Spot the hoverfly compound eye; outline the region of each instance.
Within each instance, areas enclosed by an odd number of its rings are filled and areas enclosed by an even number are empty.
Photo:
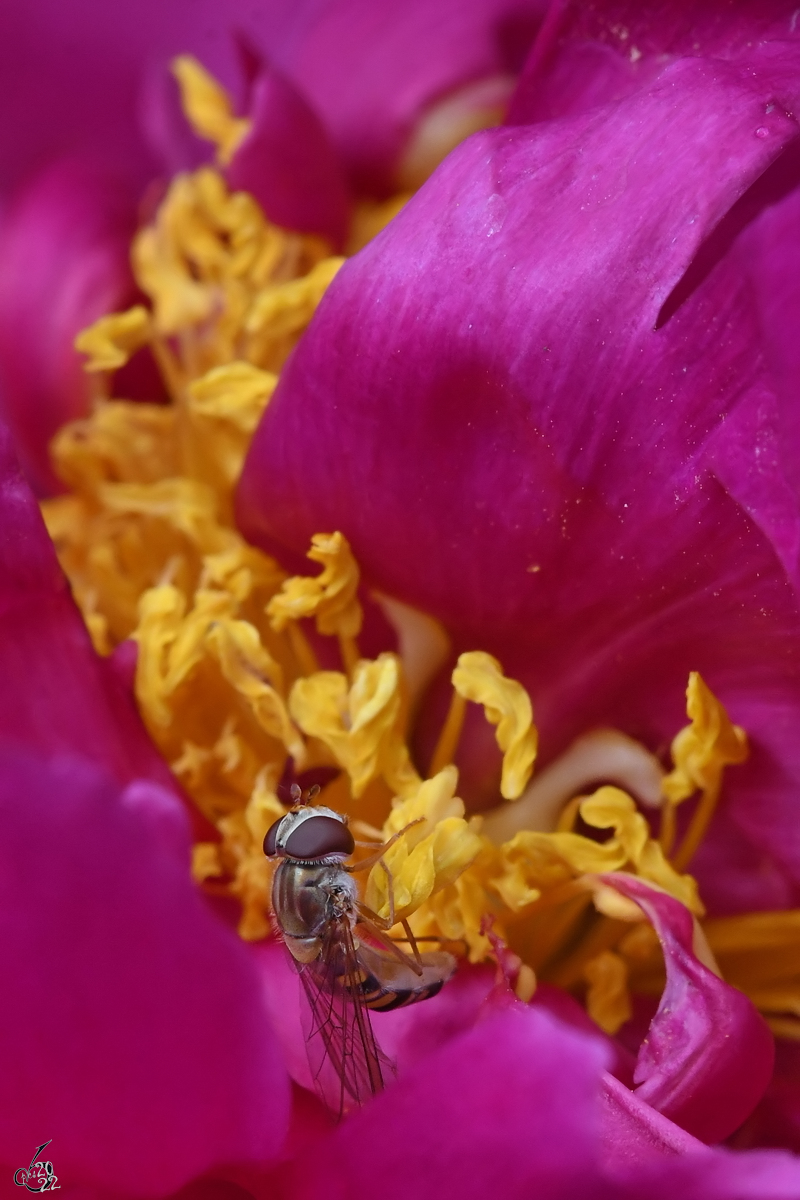
[[[272,824],[266,833],[263,844],[264,854],[268,857],[274,857],[278,854],[277,841],[277,836],[279,827],[284,818],[282,816]]]
[[[330,856],[349,856],[353,852],[355,843],[351,832],[345,823],[338,817],[317,812],[293,827],[286,838],[284,845],[284,853],[292,858],[306,861],[326,858]]]

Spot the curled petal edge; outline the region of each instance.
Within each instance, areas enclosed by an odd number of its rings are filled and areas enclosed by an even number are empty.
[[[619,872],[596,877],[598,882],[634,902],[651,922],[661,942],[668,979],[660,1004],[639,1052],[634,1073],[635,1096],[704,1143],[717,1143],[734,1132],[756,1106],[770,1082],[774,1060],[774,1041],[766,1024],[746,996],[719,977],[702,959],[705,955],[702,932],[689,910],[673,897],[635,877]]]

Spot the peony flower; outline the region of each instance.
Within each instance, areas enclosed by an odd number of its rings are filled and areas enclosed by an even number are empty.
[[[693,546],[694,524],[739,530],[774,597],[762,535],[730,513],[734,483],[705,501],[708,446],[724,413],[738,414],[734,385],[721,387],[748,358],[732,281],[743,268],[732,250],[726,288],[713,274],[664,323],[655,351],[649,326],[699,232],[682,227],[690,203],[702,235],[746,182],[763,172],[790,131],[759,90],[794,78],[793,46],[725,39],[713,70],[672,44],[628,55],[590,86],[591,113],[478,136],[450,158],[389,228],[350,262],[330,252],[367,236],[317,223],[336,209],[308,202],[308,190],[350,163],[349,179],[380,189],[418,95],[358,166],[358,123],[345,104],[328,129],[283,77],[261,72],[247,117],[194,61],[175,64],[194,131],[217,143],[217,162],[175,177],[133,241],[132,266],[140,302],[100,316],[76,340],[95,383],[93,412],[65,426],[52,444],[53,471],[68,492],[42,506],[74,604],[31,496],[6,446],[3,814],[7,1070],[1,1157],[11,1174],[48,1131],[63,1180],[108,1196],[349,1194],[380,1182],[381,1191],[482,1195],[793,1196],[800,1168],[784,1153],[732,1153],[708,1147],[738,1130],[768,1086],[774,1041],[757,1006],[789,1030],[793,980],[753,941],[753,920],[773,939],[791,939],[794,913],[735,916],[749,906],[788,901],[791,874],[782,859],[762,880],[730,863],[756,788],[774,800],[781,730],[771,739],[751,676],[757,650],[735,624],[741,592],[693,624],[691,573],[662,578]],[[374,917],[460,948],[460,970],[435,1000],[373,1018],[400,1077],[334,1129],[313,1097],[298,983],[281,946],[270,938],[265,830],[286,811],[281,781],[316,779],[358,832],[391,843],[362,885]],[[599,349],[596,453],[583,454],[580,354],[598,313],[584,259],[615,289],[614,351]],[[656,413],[661,462],[641,487],[629,470],[645,416],[629,438],[617,390],[670,379],[678,420]],[[573,423],[550,406],[547,429],[529,428],[525,412],[539,412],[517,345],[536,346],[517,312],[543,322],[556,354],[547,397],[561,387]],[[552,10],[511,111],[534,121],[542,62],[551,54],[553,97],[575,49],[597,48],[597,30],[564,29],[554,56]],[[640,161],[656,140],[681,147],[686,176],[671,218]],[[281,121],[304,128],[314,152],[283,188],[262,169],[265,147],[280,148]],[[386,448],[360,441],[372,419],[367,385],[394,421],[399,394],[418,405],[412,444],[407,411]],[[765,654],[792,631],[784,607],[763,613],[762,674],[755,677],[772,703],[782,663]],[[518,521],[533,520],[539,574],[559,619],[546,629],[543,602],[522,578]],[[426,353],[427,330],[396,305],[388,333],[379,289],[412,286],[445,354]],[[587,218],[572,194],[608,161],[611,236],[593,208]],[[555,240],[570,331],[544,305],[548,247]],[[246,529],[322,568],[290,574],[240,533],[235,505]],[[319,401],[321,379],[348,404],[307,428],[295,418]],[[557,191],[556,230],[532,239],[531,202]],[[539,469],[535,506],[512,468],[518,443]],[[160,382],[138,402],[117,398],[138,366]],[[680,121],[702,99],[705,122],[699,152]],[[314,461],[322,438],[336,464],[322,459],[305,492],[299,447]],[[320,27],[352,29],[357,6],[330,9]],[[636,150],[619,154],[612,135],[623,110]],[[453,449],[450,473],[424,472],[425,455]],[[381,341],[414,332],[398,368]],[[719,362],[707,362],[717,321],[730,331]],[[679,349],[693,376],[679,389],[669,373]],[[280,229],[270,208],[276,196],[299,216]],[[581,244],[577,269],[564,251],[567,220]],[[610,554],[640,550],[634,569],[608,567]],[[662,514],[661,555],[640,549]],[[733,915],[705,923],[702,894]],[[295,44],[299,63],[315,61],[313,34]],[[97,287],[85,286],[71,316],[98,302]],[[378,481],[397,470],[399,507]],[[458,511],[487,513],[491,538]],[[598,624],[572,632],[569,618],[591,612]],[[650,752],[671,738],[672,770]],[[500,236],[500,256],[483,263],[486,241]],[[689,677],[686,726],[675,697]],[[639,520],[624,517],[625,497],[638,496]],[[759,119],[751,144],[743,137],[744,114]],[[101,236],[96,278],[109,279]],[[725,550],[701,565],[709,581]],[[705,432],[696,453],[686,422]],[[486,155],[497,172],[485,197]]]

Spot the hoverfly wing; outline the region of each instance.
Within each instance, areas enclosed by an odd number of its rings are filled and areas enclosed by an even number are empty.
[[[330,924],[320,956],[309,964],[297,964],[308,1002],[306,1041],[312,1076],[321,1098],[337,1117],[358,1106],[383,1089],[385,1077],[394,1073],[394,1066],[378,1047],[361,989],[364,976],[348,920]]]

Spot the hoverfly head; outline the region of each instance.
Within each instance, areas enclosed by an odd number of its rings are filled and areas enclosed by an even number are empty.
[[[264,839],[264,853],[269,857],[291,858],[303,862],[316,862],[328,859],[342,859],[352,854],[355,846],[353,835],[348,827],[346,818],[333,810],[320,806],[314,806],[307,801],[296,806],[271,826]]]

